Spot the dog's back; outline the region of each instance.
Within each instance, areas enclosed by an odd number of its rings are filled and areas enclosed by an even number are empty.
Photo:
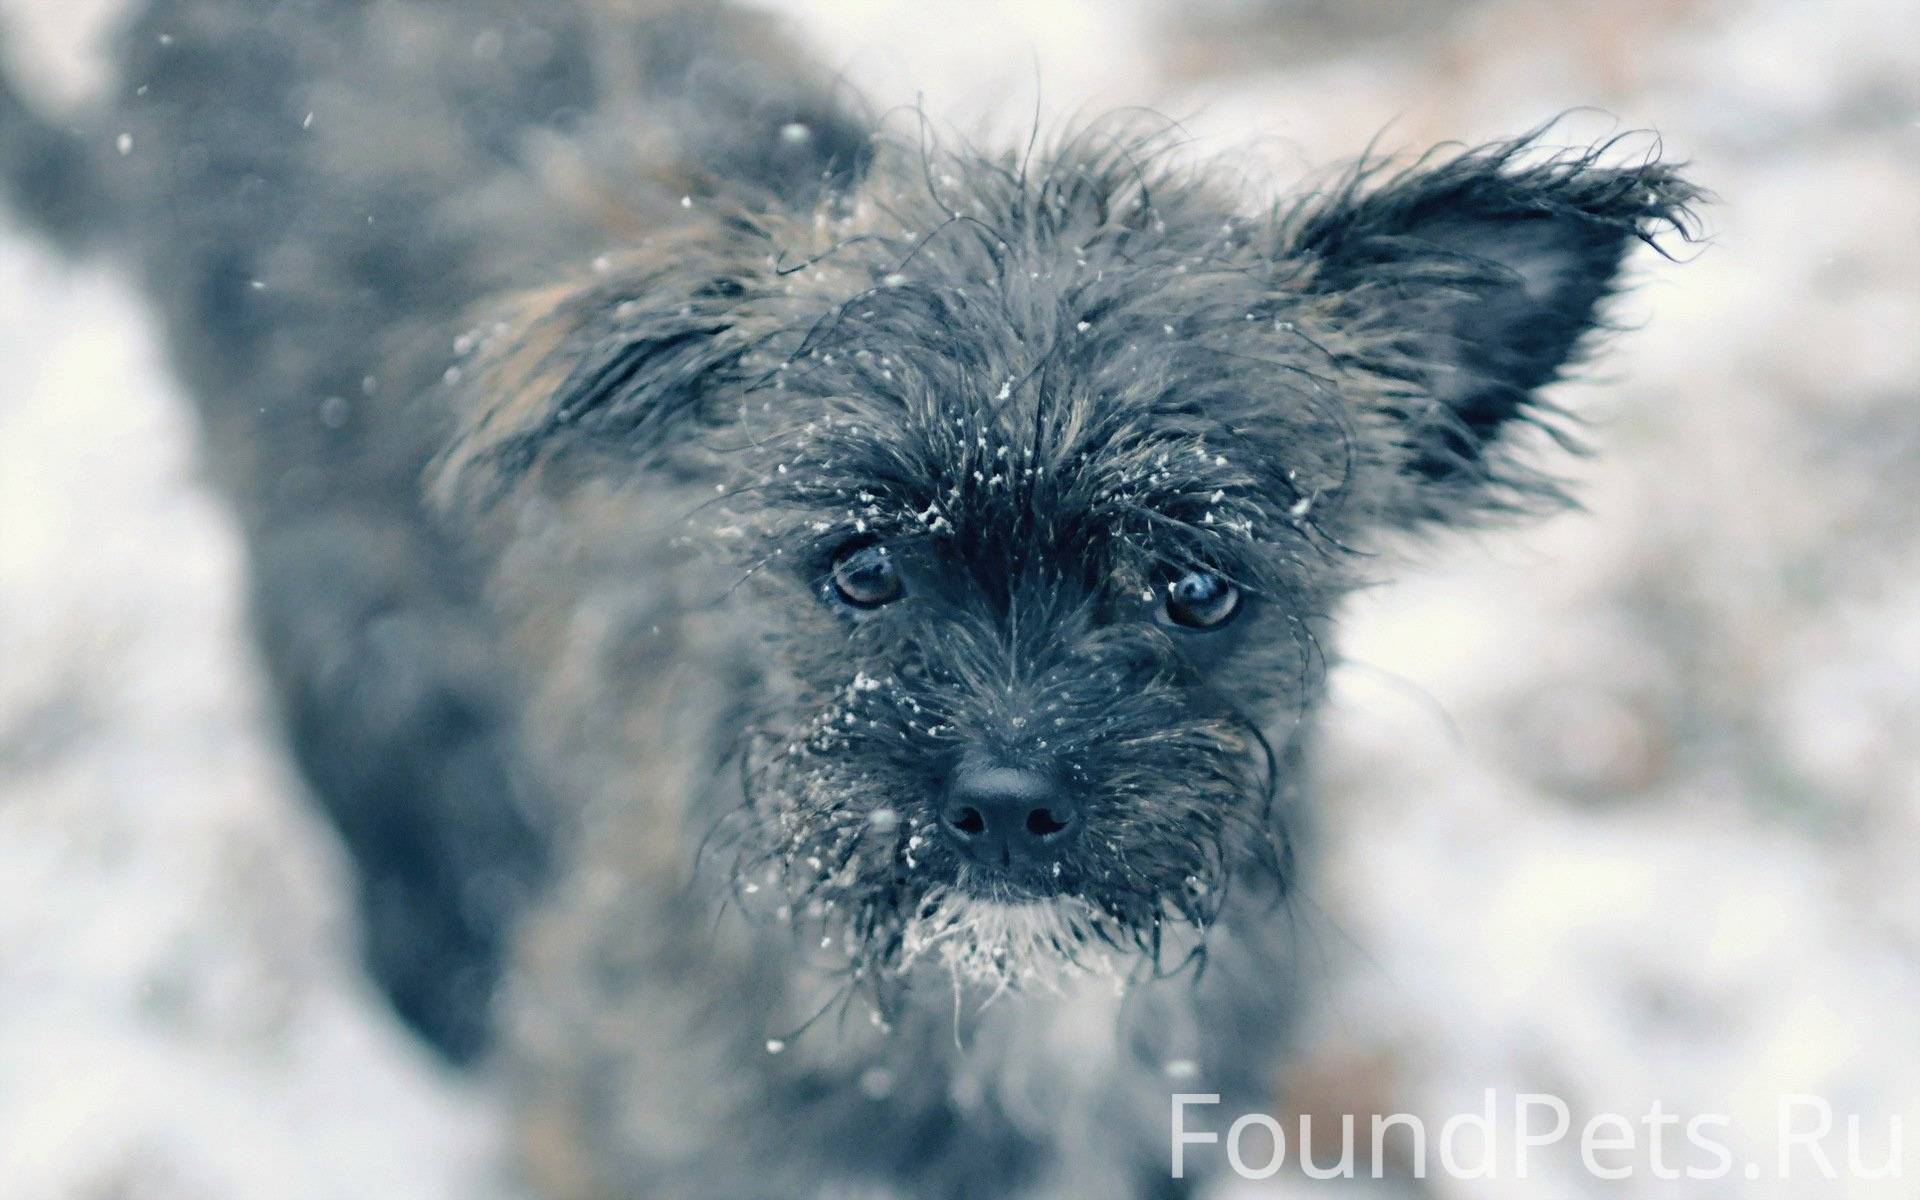
[[[0,153],[16,206],[61,240],[121,256],[142,279],[163,320],[175,366],[200,407],[210,471],[233,498],[249,537],[254,621],[300,764],[359,868],[369,961],[405,1016],[455,1058],[479,1051],[508,925],[545,870],[551,829],[536,783],[516,767],[516,704],[470,548],[440,528],[421,500],[421,472],[447,435],[436,393],[489,298],[591,269],[597,255],[676,220],[680,197],[716,188],[805,204],[829,177],[858,169],[864,132],[763,25],[721,6],[492,0],[454,6],[421,2],[155,0],[122,32],[114,97],[77,132],[40,120],[11,88],[0,88]]]

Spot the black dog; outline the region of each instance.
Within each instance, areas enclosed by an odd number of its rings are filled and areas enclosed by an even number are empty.
[[[252,544],[255,612],[298,758],[361,868],[369,960],[408,1020],[456,1059],[489,1050],[522,1099],[525,1169],[550,1196],[1100,1196],[1177,1194],[1165,1163],[1169,1093],[1214,1091],[1256,1107],[1277,1071],[1293,991],[1284,899],[1296,869],[1303,740],[1325,678],[1328,620],[1380,534],[1551,506],[1560,493],[1517,449],[1560,430],[1539,394],[1580,350],[1631,246],[1685,223],[1698,193],[1666,165],[1516,141],[1432,156],[1405,169],[1371,160],[1300,200],[1260,213],[1171,156],[1165,131],[1102,122],[1005,154],[880,131],[758,22],[722,7],[520,2],[155,0],[124,37],[119,97],[82,132],[56,129],[0,93],[0,147],[18,205],[66,240],[122,256],[151,290]]]

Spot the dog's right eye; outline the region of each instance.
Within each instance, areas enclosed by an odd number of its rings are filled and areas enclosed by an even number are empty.
[[[1163,606],[1166,617],[1171,623],[1188,629],[1203,630],[1219,628],[1227,624],[1239,611],[1241,599],[1238,589],[1219,575],[1206,570],[1195,570],[1169,581]]]
[[[864,543],[842,548],[834,557],[830,575],[832,589],[839,600],[859,609],[878,608],[899,598],[904,593],[904,585],[892,557],[885,546]]]

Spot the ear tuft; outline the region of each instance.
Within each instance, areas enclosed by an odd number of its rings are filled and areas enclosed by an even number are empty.
[[[685,245],[681,257],[654,259],[629,270],[616,269],[577,289],[557,288],[526,297],[447,373],[455,434],[429,473],[433,492],[442,505],[459,501],[483,509],[536,478],[552,485],[571,470],[616,456],[628,469],[654,458],[681,434],[711,420],[714,398],[725,388],[753,341],[750,285],[735,265]]]
[[[1602,304],[1615,289],[1627,251],[1668,231],[1689,242],[1698,236],[1693,209],[1706,195],[1654,155],[1632,165],[1608,165],[1620,138],[1583,150],[1548,154],[1531,135],[1418,162],[1398,171],[1375,159],[1352,170],[1332,192],[1306,202],[1286,217],[1286,252],[1305,264],[1307,287],[1331,299],[1335,317],[1345,328],[1364,331],[1365,367],[1399,384],[1387,406],[1400,432],[1402,469],[1414,488],[1397,517],[1406,520],[1458,517],[1461,507],[1512,508],[1557,488],[1494,454],[1501,432],[1516,419],[1540,420],[1547,410],[1535,394],[1576,360],[1589,333],[1602,325]]]
[[[732,4],[649,4],[634,41],[642,48],[641,84],[652,111],[648,119],[677,139],[682,165],[691,175],[688,186],[743,202],[751,198],[802,213],[851,188],[871,164],[874,120],[863,101],[840,81],[811,68],[781,20]]]

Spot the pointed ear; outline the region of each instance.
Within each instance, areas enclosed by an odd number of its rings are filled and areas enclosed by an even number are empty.
[[[1466,151],[1388,175],[1378,162],[1357,168],[1333,194],[1309,202],[1289,218],[1286,252],[1298,257],[1308,289],[1323,295],[1340,327],[1355,334],[1357,364],[1388,381],[1379,400],[1398,473],[1383,507],[1388,521],[1459,520],[1560,495],[1551,480],[1514,461],[1501,436],[1522,420],[1546,425],[1564,445],[1569,439],[1541,418],[1552,415],[1537,392],[1560,376],[1602,320],[1602,303],[1615,289],[1627,251],[1669,229],[1688,241],[1694,234],[1692,207],[1704,195],[1665,163],[1607,166],[1599,160],[1613,145],[1546,157],[1529,138]]]
[[[656,457],[685,433],[711,424],[756,335],[752,303],[757,275],[692,243],[656,252],[632,266],[618,266],[580,286],[562,286],[523,297],[502,317],[461,340],[459,360],[446,371],[446,394],[453,410],[453,435],[428,473],[432,492],[442,506],[460,502],[483,508],[528,485],[563,488],[584,473],[613,464],[625,472]]]
[[[688,189],[803,211],[852,188],[872,161],[874,120],[864,101],[841,81],[814,67],[781,20],[739,5],[652,2],[644,5],[631,42],[640,49],[640,84],[650,109],[644,119],[674,140]]]

